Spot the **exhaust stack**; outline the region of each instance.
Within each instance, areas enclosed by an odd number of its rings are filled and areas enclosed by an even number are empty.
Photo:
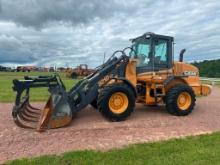
[[[183,56],[186,50],[187,49],[183,49],[180,51],[179,58],[179,62],[183,62]]]

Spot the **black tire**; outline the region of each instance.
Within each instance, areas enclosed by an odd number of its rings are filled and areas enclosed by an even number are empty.
[[[180,116],[184,116],[190,114],[192,112],[195,105],[195,101],[196,101],[195,95],[193,90],[190,86],[183,84],[181,85],[179,85],[172,88],[167,92],[166,99],[166,108],[169,113],[175,115]],[[186,107],[189,107],[183,110],[178,106],[178,99],[179,95],[183,92],[184,92],[188,93],[191,99],[191,103]]]
[[[93,100],[90,104],[94,109],[98,109],[97,100],[96,98],[95,100]]]
[[[103,114],[103,116],[112,121],[122,121],[126,119],[134,110],[135,104],[135,98],[133,90],[128,86],[125,84],[113,84],[105,87],[101,90],[98,96],[98,101],[97,99],[98,107],[99,111]],[[128,105],[126,109],[121,113],[116,113],[112,112],[109,106],[109,101],[112,95],[117,92],[120,92],[126,95],[126,96],[128,100]]]

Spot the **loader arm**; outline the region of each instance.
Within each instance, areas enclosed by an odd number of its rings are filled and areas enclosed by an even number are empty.
[[[104,64],[92,74],[86,77],[82,80],[77,83],[68,93],[68,94],[72,108],[74,111],[78,111],[82,109],[92,102],[97,96],[98,92],[98,87],[99,89],[98,82],[104,77],[113,71],[116,67],[116,65],[121,64],[127,64],[129,60],[129,57],[125,55],[123,55],[119,57],[120,58],[115,57],[108,61]],[[79,100],[80,98],[80,102]]]
[[[58,75],[47,76],[27,77],[27,76],[22,80],[13,79],[13,90],[17,92],[15,103],[12,111],[12,115],[15,123],[19,126],[25,128],[36,128],[39,132],[46,129],[62,127],[70,124],[71,120],[75,113],[83,109],[89,104],[97,97],[98,93],[99,86],[98,82],[104,78],[108,74],[112,73],[115,75],[119,74],[115,70],[116,67],[121,66],[126,66],[129,60],[129,57],[125,55],[124,51],[116,51],[110,59],[102,65],[97,68],[95,72],[89,75],[78,82],[67,92],[62,81]],[[40,87],[47,87],[51,95],[43,109],[35,108],[29,103],[30,99],[30,88],[38,88]],[[123,54],[119,57],[115,57],[116,52]]]

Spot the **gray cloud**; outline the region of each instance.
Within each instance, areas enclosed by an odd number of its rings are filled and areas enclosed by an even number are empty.
[[[31,1],[23,0],[0,0],[0,6],[2,6],[1,14],[0,16],[0,20],[4,20],[8,21],[9,20],[24,26],[29,26],[39,28],[46,24],[50,22],[66,22],[71,23],[74,25],[80,24],[84,24],[90,22],[100,18],[102,19],[106,19],[110,17],[119,12],[121,13],[130,11],[132,9],[134,13],[134,9],[132,7],[123,1],[111,0],[102,1],[98,0],[66,0],[29,0]]]
[[[175,37],[175,56],[177,59],[179,51],[183,48],[187,49],[184,60],[189,61],[220,58],[220,48],[219,44],[220,36],[220,2],[217,0],[203,0],[190,2],[185,0],[174,0],[170,1],[162,0],[158,1],[134,0],[129,2],[123,1],[100,1],[96,0],[90,1],[70,1],[72,0],[57,1],[41,0],[37,1],[33,0],[29,1],[21,0],[16,1],[8,0],[0,0],[2,8],[0,15],[0,63],[30,63],[34,65],[59,66],[75,66],[81,63],[87,63],[90,67],[94,67],[102,63],[104,51],[108,58],[114,50],[121,49],[130,44],[129,39],[140,35],[148,31],[166,35],[170,35]]]
[[[25,44],[20,40],[12,36],[0,35],[0,55],[1,63],[31,63],[35,61],[36,59],[33,57],[31,52]]]
[[[1,0],[0,3],[0,13],[2,13],[2,9]]]

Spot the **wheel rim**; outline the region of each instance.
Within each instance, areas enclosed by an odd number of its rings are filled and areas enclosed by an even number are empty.
[[[127,95],[121,92],[117,92],[113,94],[112,95],[109,100],[109,107],[112,112],[116,114],[120,114],[124,112],[124,110],[125,112],[128,106],[128,99]]]
[[[186,92],[181,92],[183,93],[180,93],[179,97],[178,95],[177,103],[180,110],[186,110],[190,107],[192,100],[190,94]]]

